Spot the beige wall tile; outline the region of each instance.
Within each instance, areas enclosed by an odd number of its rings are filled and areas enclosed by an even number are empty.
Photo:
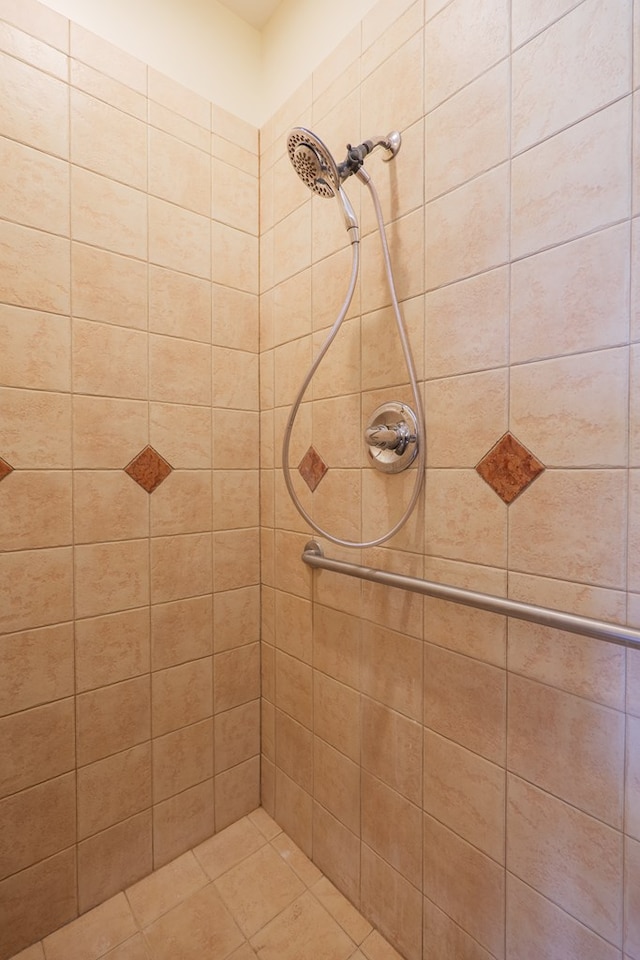
[[[35,0],[28,0],[24,2],[17,0],[7,0],[3,6],[3,16],[6,20],[33,37],[37,37],[61,51],[68,51],[68,42],[69,24],[67,19]]]
[[[189,789],[154,806],[153,814],[154,868],[164,865],[211,835],[214,828],[214,804],[213,781],[208,780]]]
[[[507,330],[509,311],[508,269],[504,267],[429,292],[425,299],[425,375],[427,379],[492,368],[505,365],[508,357]],[[469,336],[469,322],[473,322],[474,337]]]
[[[422,604],[418,596],[408,592],[389,591],[377,584],[367,582],[362,584],[362,612],[368,619],[378,624],[416,638],[422,638]],[[363,557],[369,565],[411,576],[418,577],[422,575],[422,559],[420,554],[391,550],[388,546],[368,549]],[[367,635],[367,627],[363,626],[363,640]],[[410,703],[413,702],[413,689]]]
[[[511,619],[509,623],[508,660],[510,671],[617,709],[623,709],[625,700],[625,652],[618,646],[548,628]],[[596,616],[607,616],[596,612]]]
[[[61,624],[27,632],[13,634],[0,638],[0,715],[11,714],[37,705],[71,696],[74,688],[73,647],[73,628],[71,624]]]
[[[420,960],[422,933],[422,897],[419,891],[368,847],[362,845],[362,899],[361,908],[391,944],[398,948],[408,960]]]
[[[147,74],[147,69],[145,65],[134,57],[100,37],[75,23],[71,23],[70,52],[76,58],[94,67],[100,71],[141,93],[146,94],[147,90],[146,80]]]
[[[143,121],[147,121],[147,100],[145,95],[101,71],[94,68],[76,59],[70,59],[70,77],[72,85],[76,88],[121,110]]]
[[[626,775],[626,803],[625,807],[626,815],[625,828],[626,832],[637,839],[640,839],[640,719],[631,716],[627,718]]]
[[[151,540],[151,598],[153,603],[161,603],[193,596],[208,595],[212,590],[211,534],[192,534],[157,538]]]
[[[311,253],[311,226],[310,205],[306,204],[292,213],[283,220],[276,224],[273,235],[274,255],[274,279],[277,284],[310,266],[312,260]]]
[[[208,154],[164,132],[151,127],[149,131],[149,189],[150,193],[174,204],[205,216],[210,216],[211,196],[210,178],[211,160]]]
[[[630,112],[629,103],[621,101],[533,148],[514,160],[512,166],[512,201],[511,252],[515,258],[593,231],[627,215],[630,193],[628,155]],[[579,166],[575,162],[575,155],[582,157]],[[611,163],[611,157],[617,157],[618,165]]]
[[[0,294],[4,302],[55,313],[69,313],[69,240],[15,224],[2,221],[0,233],[0,264],[2,275]],[[38,282],[34,284],[34,277],[38,277]]]
[[[513,43],[515,47],[550,25],[554,21],[564,15],[576,5],[576,0],[524,0],[513,0]]]
[[[618,588],[622,586],[624,573],[625,509],[622,491],[623,477],[613,470],[570,471],[545,471],[522,497],[515,501],[510,510],[510,564],[522,571]]]
[[[248,760],[260,753],[260,700],[254,700],[223,713],[217,714],[215,729],[215,772],[219,773]]]
[[[314,675],[314,729],[317,735],[358,764],[360,756],[360,697],[358,693],[346,686],[315,670]]]
[[[637,399],[639,394],[640,380],[640,345],[634,343],[630,348],[630,381],[629,390],[630,394],[629,455],[629,466],[640,466],[640,406]]]
[[[621,829],[623,810],[624,748],[624,715],[610,709],[532,681],[513,676],[509,680],[507,763],[511,771],[616,828]]]
[[[149,532],[149,494],[122,471],[76,471],[74,478],[74,534],[76,543],[98,542],[147,537]]]
[[[67,163],[11,140],[0,138],[0,213],[2,217],[24,225],[68,237],[70,228],[69,211],[69,175]]]
[[[215,599],[213,629],[213,644],[216,653],[232,648],[257,641],[260,637],[260,587],[257,585],[226,592],[217,593]]]
[[[207,129],[211,129],[211,105],[205,98],[178,83],[174,80],[150,67],[148,79],[148,91],[150,99],[165,105],[169,109],[188,118],[194,123]]]
[[[0,617],[0,633],[9,633],[71,620],[73,616],[73,583],[72,552],[69,547],[33,551],[5,553],[0,556],[0,569],[2,582],[11,584],[11,593],[5,599]]]
[[[318,803],[313,804],[313,860],[354,905],[360,903],[360,839],[353,834],[338,820],[329,813]]]
[[[212,443],[212,411],[204,407],[189,405],[152,402],[150,406],[150,441],[152,446],[161,453],[175,469],[203,469],[210,468],[212,463],[211,449]]]
[[[64,469],[71,466],[70,438],[71,434],[70,397],[64,394],[27,390],[0,388],[0,446],[3,458],[15,469]]]
[[[152,848],[151,811],[139,814],[81,842],[78,846],[79,909],[83,912],[98,904],[150,872],[152,867]]]
[[[32,942],[34,938],[43,937],[72,920],[78,913],[76,887],[76,856],[74,850],[69,849],[39,863],[25,871],[18,873],[2,883],[0,890],[4,901],[7,905],[6,923],[3,923],[0,944],[4,953],[9,956]]]
[[[426,285],[427,290],[489,270],[506,262],[508,258],[509,205],[509,182],[507,165],[503,164],[443,197],[429,202],[426,212],[426,260],[427,264]],[[465,235],[466,242],[461,246],[459,237]]]
[[[147,254],[147,200],[145,194],[125,185],[74,166],[71,179],[72,198],[71,211],[71,226],[73,239],[104,248],[113,252],[144,259]]]
[[[71,512],[72,484],[70,471],[17,471],[8,478],[0,489],[0,539],[5,550],[16,550],[64,546],[72,543],[72,523]]]
[[[401,302],[417,297],[425,291],[425,278],[422,265],[425,261],[424,246],[424,229],[425,213],[422,207],[390,223],[387,232],[390,249],[395,252],[391,255],[394,274],[394,283],[398,297]],[[373,234],[362,241],[362,269],[361,302],[362,310],[367,312],[382,307],[390,302],[388,283],[380,257],[378,238]]]
[[[428,111],[496,63],[509,52],[509,39],[507,7],[504,0],[492,0],[489,6],[481,11],[468,0],[458,0],[446,6],[439,15],[428,22],[425,31],[425,105]]]
[[[423,943],[426,950],[431,952],[441,960],[455,960],[462,956],[467,960],[490,960],[490,955],[472,938],[446,914],[433,904],[431,900],[425,897],[423,903]]]
[[[631,839],[627,838],[625,848],[625,919],[624,942],[625,951],[635,958],[640,954],[640,931],[638,927],[638,892],[639,888],[638,879],[640,872],[640,844]]]
[[[213,298],[212,342],[217,345],[232,347],[249,351],[257,349],[259,332],[258,300],[257,296],[219,284],[213,284]]]
[[[267,839],[254,823],[247,818],[243,818],[231,826],[217,833],[194,850],[195,857],[206,873],[207,877],[213,880],[220,876],[265,845]]]
[[[3,304],[0,308],[0,336],[4,345],[0,361],[0,381],[7,386],[54,391],[69,391],[71,386],[70,371],[70,323],[68,318],[23,309]]]
[[[149,602],[149,560],[147,539],[77,546],[75,555],[76,616],[89,617],[141,606]]]
[[[149,338],[149,397],[154,400],[175,403],[209,405],[211,398],[211,349],[208,344],[151,334]]]
[[[257,236],[258,232],[258,182],[256,177],[230,164],[214,158],[212,162],[212,204],[211,211],[214,219]]]
[[[425,860],[424,891],[440,908],[495,956],[503,956],[504,928],[504,894],[505,872],[499,865],[428,815],[424,816],[424,856]]]
[[[149,614],[147,607],[89,619],[76,621],[76,683],[78,693],[148,673],[150,663]]]
[[[155,536],[194,533],[211,529],[212,515],[212,489],[211,472],[202,470],[198,471],[174,470],[157,491],[150,504],[151,535]]]
[[[0,68],[2,72],[5,95],[4,127],[3,133],[15,140],[63,158],[67,158],[69,149],[68,126],[68,91],[65,83],[9,56],[2,55]]]
[[[104,102],[72,88],[70,105],[71,115],[71,145],[70,158],[73,163],[141,190],[145,190],[147,186],[147,138],[145,124],[139,120]]]
[[[427,597],[425,601],[425,637],[429,642],[446,648],[498,666],[504,666],[506,658],[506,620],[500,616]],[[490,592],[500,593],[499,589]]]
[[[390,631],[384,628],[371,624],[363,626],[363,646],[361,670],[361,690],[368,696],[416,720],[420,720],[422,715],[422,644],[420,640]]]
[[[603,348],[626,342],[629,277],[629,237],[627,224],[622,224],[513,263],[511,267],[511,319],[510,346],[512,362],[519,362]]]
[[[213,365],[213,405],[217,407],[229,407],[237,409],[259,410],[258,385],[258,359],[257,354],[215,346],[212,351]]]
[[[72,370],[74,390],[78,393],[103,395],[117,397],[146,399],[148,394],[147,375],[147,362],[148,346],[146,333],[113,325],[75,319],[72,322]]]
[[[260,519],[260,484],[263,479],[259,477],[258,471],[230,471],[216,471],[213,476],[213,526],[214,530],[254,527],[258,526]]]
[[[259,582],[258,533],[257,529],[216,532],[213,536],[214,548],[214,591],[220,591],[229,590]]]
[[[519,152],[531,144],[552,134],[629,92],[631,65],[628,38],[631,27],[631,7],[617,0],[588,0],[513,54],[513,121],[512,140],[514,151]],[[554,95],[561,88],[562,98]]]
[[[538,894],[535,890],[508,873],[507,878],[507,952],[517,960],[525,960],[542,955],[553,959],[573,955],[590,960],[619,960],[619,951],[551,902]]]
[[[209,219],[199,214],[179,207],[160,199],[149,197],[149,260],[154,264],[207,279],[211,279],[211,258],[210,253],[211,243]]]
[[[640,590],[640,563],[637,556],[637,549],[640,538],[640,524],[638,520],[638,504],[640,500],[640,470],[633,469],[629,473],[629,516],[628,535],[629,539],[628,550],[628,589],[635,591]]]
[[[281,591],[276,591],[275,596],[276,636],[276,646],[285,652],[307,663],[311,663],[313,654],[312,643],[312,607],[311,602]]]
[[[315,738],[313,753],[313,788],[314,798],[328,810],[353,833],[360,835],[360,808],[361,804],[360,773],[358,766],[319,738]]]
[[[216,283],[226,285],[248,293],[257,294],[259,289],[258,274],[258,242],[256,237],[213,220],[211,229],[213,258],[211,278]]]
[[[210,343],[211,327],[211,286],[207,281],[182,273],[150,265],[149,272],[149,326],[152,332]]]
[[[508,92],[509,82],[508,61],[503,61],[479,77],[453,97],[428,114],[426,120],[426,198],[431,199],[488,170],[507,159],[509,151],[509,99]]]
[[[169,667],[186,661],[199,659],[212,654],[212,596],[203,596],[151,606],[151,654],[154,671]]]
[[[637,218],[632,221],[632,263],[631,294],[631,317],[630,332],[632,340],[636,340],[640,338],[640,277],[636,265],[638,261],[638,252],[640,249],[640,218]]]
[[[449,469],[427,470],[426,489],[426,515],[425,536],[426,550],[429,555],[501,567],[506,566],[507,548],[507,507],[495,493],[474,470]]]
[[[507,409],[508,375],[506,369],[427,382],[425,392],[425,405],[429,413],[428,459],[431,467],[474,467],[495,442],[507,430]]]
[[[622,348],[512,367],[510,375],[510,430],[547,466],[622,466],[627,461],[628,351]]]
[[[312,672],[309,666],[281,651],[276,651],[276,706],[307,727],[312,729]]]
[[[371,131],[401,129],[421,118],[423,98],[424,53],[422,32],[420,30],[383,62],[380,68],[371,73],[361,84],[362,98],[362,128],[366,136],[372,136]]]
[[[148,740],[150,736],[150,685],[148,675],[81,694],[77,698],[77,761],[79,765],[88,764]]]
[[[504,864],[505,773],[502,769],[447,739],[425,730],[424,737],[424,778],[423,801],[425,811],[470,843],[499,863]]]
[[[78,839],[81,840],[134,815],[151,806],[151,752],[149,743],[145,743],[123,752],[80,768],[78,774]]]
[[[609,827],[515,777],[509,777],[507,834],[509,839],[506,864],[511,872],[609,941],[619,945],[622,938],[622,836]]]
[[[418,805],[422,803],[422,726],[363,696],[362,701],[362,741],[361,764],[363,768],[376,776],[412,802]]]
[[[496,763],[503,764],[505,757],[506,717],[506,677],[504,671],[492,666],[427,644],[425,650],[424,718],[426,725],[436,732]],[[483,724],[479,726],[476,719],[483,716]]]
[[[138,261],[79,243],[72,243],[72,303],[74,316],[146,330],[147,326],[147,265]]]
[[[0,837],[3,853],[0,859],[0,877],[3,879],[74,844],[76,840],[76,816],[75,775],[70,773],[56,779],[47,781],[0,802]]]
[[[514,572],[509,575],[509,591],[511,596],[545,606],[549,606],[557,609],[566,608],[573,609],[588,616],[620,622],[625,616],[625,596],[623,591],[598,588],[584,584],[554,579],[544,576],[532,576]]]
[[[0,722],[3,760],[0,781],[0,796],[4,797],[48,779],[60,776],[74,768],[74,747],[75,729],[72,699],[65,699],[3,718]]]
[[[354,688],[359,688],[359,661],[361,621],[355,617],[343,612],[316,603],[314,607],[314,666],[335,679]]]
[[[260,805],[260,786],[261,782],[260,757],[256,756],[215,776],[215,822],[218,827],[223,828],[255,810]]]
[[[152,730],[155,738],[171,731],[210,717],[213,713],[212,663],[210,656],[204,658],[152,673]]]
[[[287,834],[309,857],[312,852],[312,812],[313,804],[312,797],[276,767],[275,772],[275,805],[274,816]]]
[[[211,718],[182,728],[153,740],[153,800],[157,803],[205,780],[210,780],[213,775],[213,758],[214,754],[213,723]]]
[[[362,840],[388,863],[396,869],[414,886],[421,890],[422,884],[422,853],[421,849],[422,813],[417,807],[375,778],[363,772],[362,777]]]
[[[216,654],[214,664],[214,707],[215,713],[223,712],[241,704],[254,700],[260,695],[260,657],[258,643]]]

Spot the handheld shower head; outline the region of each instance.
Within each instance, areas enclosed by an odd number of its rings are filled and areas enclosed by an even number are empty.
[[[287,148],[290,160],[296,172],[308,188],[317,195],[323,197],[337,197],[341,204],[347,231],[350,233],[351,243],[359,242],[359,232],[357,219],[351,203],[341,185],[341,178],[334,159],[327,147],[315,134],[303,127],[297,127],[292,130],[287,140]]]

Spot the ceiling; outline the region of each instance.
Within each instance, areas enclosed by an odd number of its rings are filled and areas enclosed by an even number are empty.
[[[223,5],[256,29],[261,30],[266,24],[282,1],[283,0],[219,0]]]

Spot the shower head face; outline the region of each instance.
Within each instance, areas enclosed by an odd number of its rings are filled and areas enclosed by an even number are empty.
[[[296,172],[305,185],[316,194],[322,197],[328,198],[336,196],[340,187],[340,177],[334,159],[325,144],[314,134],[305,128],[299,127],[293,129],[289,135],[287,142],[287,148],[290,160]]]

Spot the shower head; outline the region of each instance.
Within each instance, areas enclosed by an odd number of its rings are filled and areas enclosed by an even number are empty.
[[[324,197],[332,197],[336,195],[340,187],[340,178],[335,161],[327,147],[314,133],[303,127],[293,128],[287,140],[288,153],[295,171],[308,188],[318,195]]]
[[[340,201],[347,231],[349,232],[352,244],[359,241],[358,222],[352,206],[341,184],[341,178],[334,159],[327,147],[315,134],[302,126],[292,129],[287,141],[287,149],[293,167],[305,185],[317,195],[326,198],[336,197]]]

